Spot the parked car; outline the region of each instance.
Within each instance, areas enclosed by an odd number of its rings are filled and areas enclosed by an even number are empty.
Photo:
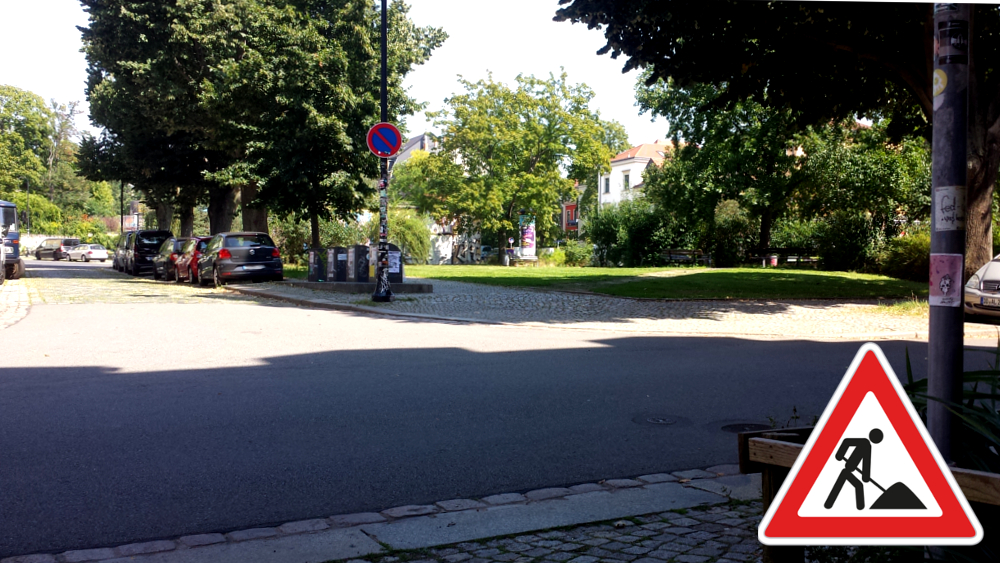
[[[199,283],[217,287],[233,280],[245,280],[252,281],[273,280],[280,281],[283,277],[283,266],[279,251],[271,238],[266,233],[248,232],[218,233],[209,242],[198,262],[198,273]]]
[[[198,270],[198,261],[212,237],[196,237],[186,241],[182,248],[175,262],[175,269],[174,280],[179,283],[183,281],[189,281],[192,283],[199,283]]]
[[[170,237],[161,245],[158,252],[153,259],[153,276],[154,280],[163,279],[167,281],[173,281],[175,273],[175,263],[180,255],[182,246],[191,239],[188,237],[176,238]]]
[[[58,260],[68,257],[69,250],[74,247],[80,245],[80,240],[73,238],[47,238],[37,247],[34,254],[36,259],[41,260],[47,258]]]
[[[72,248],[68,252],[68,259],[71,261],[80,260],[87,262],[94,260],[98,260],[105,263],[109,256],[106,248],[98,244],[82,244]]]
[[[1000,255],[997,255],[989,262],[980,268],[968,281],[965,286],[964,297],[964,309],[967,314],[980,315],[995,317],[1000,317]]]
[[[174,236],[170,231],[160,230],[137,230],[129,240],[129,245],[125,254],[125,271],[135,276],[139,275],[144,271],[153,270],[153,259],[165,241]]]
[[[113,254],[112,261],[112,268],[121,272],[125,271],[124,261],[129,245],[129,239],[133,234],[133,232],[126,232],[120,236]]]

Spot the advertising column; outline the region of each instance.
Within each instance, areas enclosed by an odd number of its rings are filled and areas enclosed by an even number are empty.
[[[536,256],[535,239],[535,218],[531,215],[519,215],[521,254],[522,257],[532,257]]]

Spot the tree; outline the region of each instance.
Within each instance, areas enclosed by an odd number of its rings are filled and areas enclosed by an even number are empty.
[[[750,98],[771,107],[796,109],[800,123],[817,124],[857,116],[891,116],[893,139],[916,131],[928,137],[933,109],[932,84],[932,59],[934,39],[932,4],[788,2],[664,2],[657,0],[561,0],[555,20],[586,23],[589,28],[603,29],[607,43],[598,53],[629,57],[623,70],[648,67],[651,80],[672,78],[682,88],[698,83],[725,86],[719,105]],[[997,5],[974,5],[972,18],[969,99],[969,164],[966,274],[970,274],[991,258],[991,203],[1000,160],[1000,16]]]
[[[10,86],[0,85],[0,191],[7,193],[23,189],[26,180],[36,187],[40,186],[45,170],[44,156],[46,152],[47,139],[51,132],[50,113],[42,98],[33,93]]]
[[[518,76],[516,89],[490,79],[473,82],[459,80],[466,92],[447,99],[449,108],[432,116],[443,130],[442,151],[418,162],[424,171],[410,176],[424,181],[407,182],[405,175],[397,180],[402,191],[409,191],[421,210],[438,218],[462,218],[466,230],[497,231],[501,244],[505,244],[507,233],[516,229],[517,217],[522,209],[535,215],[540,239],[557,227],[553,219],[561,202],[573,197],[574,181],[586,181],[595,171],[607,167],[613,152],[605,143],[607,130],[620,126],[605,122],[587,107],[594,94],[586,85],[571,85],[564,74],[544,80],[533,77]]]
[[[66,162],[75,160],[75,145],[72,140],[78,133],[75,124],[75,117],[81,113],[77,108],[79,102],[71,102],[67,104],[60,104],[52,99],[51,104],[51,131],[48,141],[47,170],[46,183],[48,187],[50,201],[56,201],[55,195],[56,183],[55,179],[57,166]]]
[[[684,162],[666,164],[683,168],[684,174],[677,176],[673,170],[664,174],[651,169],[647,192],[668,211],[677,197],[676,188],[687,190],[693,206],[685,210],[711,225],[717,205],[724,199],[735,200],[759,220],[760,229],[758,243],[762,249],[769,247],[772,226],[787,211],[789,201],[803,178],[798,165],[795,118],[791,110],[770,108],[750,100],[739,100],[727,106],[714,105],[720,91],[708,84],[697,84],[687,88],[678,87],[672,80],[660,80],[644,87],[642,78],[637,90],[638,104],[642,109],[667,118],[678,146],[681,136],[686,143],[676,149],[671,159]]]

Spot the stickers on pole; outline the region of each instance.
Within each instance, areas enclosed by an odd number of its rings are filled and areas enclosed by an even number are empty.
[[[966,219],[966,186],[940,186],[933,189],[934,227],[935,231],[964,231]]]
[[[869,342],[860,349],[764,517],[758,529],[758,540],[765,545],[975,545],[983,538],[983,529],[878,346]]]
[[[961,307],[963,303],[962,288],[963,254],[930,254],[929,294],[928,301],[930,306],[953,307]]]

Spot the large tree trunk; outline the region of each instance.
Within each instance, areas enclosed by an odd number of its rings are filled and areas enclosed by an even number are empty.
[[[170,230],[172,226],[173,214],[174,209],[172,204],[161,201],[156,203],[156,209],[155,209],[157,221],[157,228],[160,230]]]
[[[180,225],[180,237],[190,237],[194,236],[194,210],[193,206],[181,206],[179,211]]]
[[[236,214],[236,198],[237,192],[236,188],[219,187],[209,189],[209,202],[208,213],[210,225],[210,231],[212,235],[230,231],[232,227],[233,220]]]
[[[982,61],[974,43],[971,47],[969,86],[968,151],[966,243],[966,256],[964,276],[966,280],[993,257],[992,236],[992,205],[994,188],[996,184],[1000,165],[1000,92],[997,87],[998,82],[995,76],[987,80],[983,73],[994,66],[990,61]],[[974,10],[987,7],[976,6]]]
[[[268,217],[267,210],[255,202],[258,190],[255,182],[241,187],[241,202],[243,230],[253,232],[268,232]]]
[[[319,218],[318,213],[312,212],[310,216],[311,232],[311,246],[313,249],[317,249],[321,248],[319,226]]]

